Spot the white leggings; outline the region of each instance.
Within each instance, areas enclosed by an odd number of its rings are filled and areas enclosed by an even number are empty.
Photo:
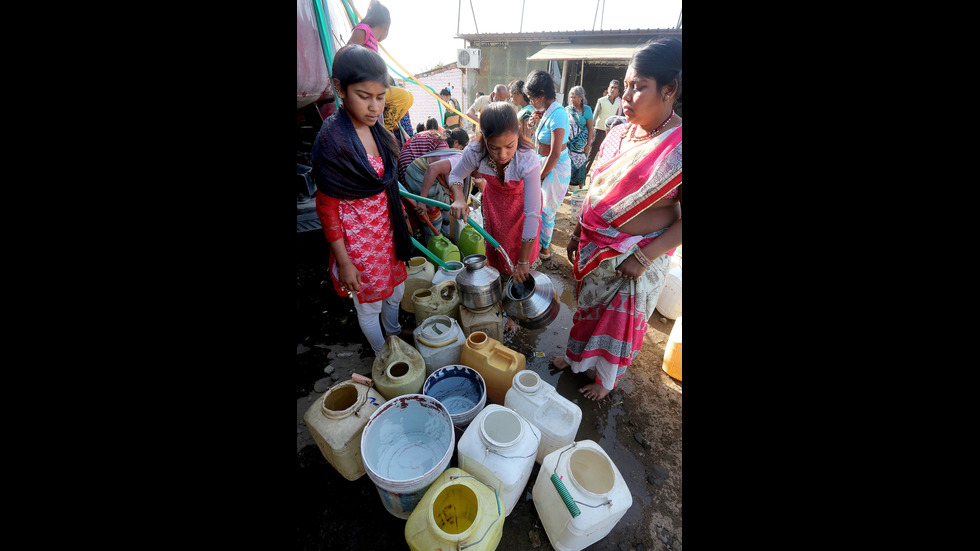
[[[400,302],[403,296],[405,287],[404,281],[394,288],[391,296],[383,300],[366,303],[359,303],[356,293],[351,293],[354,300],[354,306],[357,313],[359,325],[362,331],[376,355],[380,352],[385,342],[385,336],[381,328],[382,323],[387,334],[398,334],[402,328],[398,320]],[[379,325],[379,313],[381,322]]]

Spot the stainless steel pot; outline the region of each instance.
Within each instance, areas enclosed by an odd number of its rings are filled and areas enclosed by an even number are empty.
[[[460,304],[472,310],[482,310],[492,306],[501,300],[502,292],[502,283],[499,271],[486,263],[487,259],[485,255],[473,254],[465,257],[462,261],[465,268],[456,275],[456,284],[460,294]]]
[[[522,327],[529,329],[540,329],[550,324],[557,316],[560,310],[560,304],[557,291],[548,276],[536,270],[529,270],[530,277],[522,284],[515,283],[513,279],[509,280],[502,298],[503,308],[509,317],[513,319]]]

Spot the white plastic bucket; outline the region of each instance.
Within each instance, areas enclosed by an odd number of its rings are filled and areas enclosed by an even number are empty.
[[[682,270],[679,266],[668,271],[665,283],[658,300],[656,309],[667,318],[672,319],[677,319],[682,313]]]
[[[428,488],[448,466],[455,447],[456,438],[451,417],[447,409],[437,399],[421,394],[406,394],[387,401],[372,414],[364,428],[361,440],[361,455],[367,475],[373,481],[388,512],[400,519],[407,520]]]
[[[486,403],[486,384],[479,372],[469,367],[462,365],[448,365],[436,370],[427,377],[423,385],[423,394],[437,399],[447,408],[457,430],[463,431],[484,407]]]

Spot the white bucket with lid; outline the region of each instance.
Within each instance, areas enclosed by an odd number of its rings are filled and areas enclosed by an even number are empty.
[[[361,455],[366,473],[376,486],[382,501],[389,513],[403,520],[408,518],[429,487],[448,466],[455,447],[455,433],[449,412],[437,399],[420,394],[406,394],[387,401],[371,415],[361,437]]]

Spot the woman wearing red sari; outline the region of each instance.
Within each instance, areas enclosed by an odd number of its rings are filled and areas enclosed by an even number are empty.
[[[608,132],[594,164],[590,189],[567,249],[576,281],[577,308],[564,357],[554,356],[550,360],[559,370],[569,367],[576,373],[595,370],[594,382],[579,389],[583,395],[594,400],[605,398],[639,353],[649,317],[653,312],[664,285],[670,252],[682,243],[681,200],[682,120],[672,109],[681,91],[681,42],[672,38],[653,41],[640,47],[631,58],[624,82],[623,107],[628,124],[620,124]]]

